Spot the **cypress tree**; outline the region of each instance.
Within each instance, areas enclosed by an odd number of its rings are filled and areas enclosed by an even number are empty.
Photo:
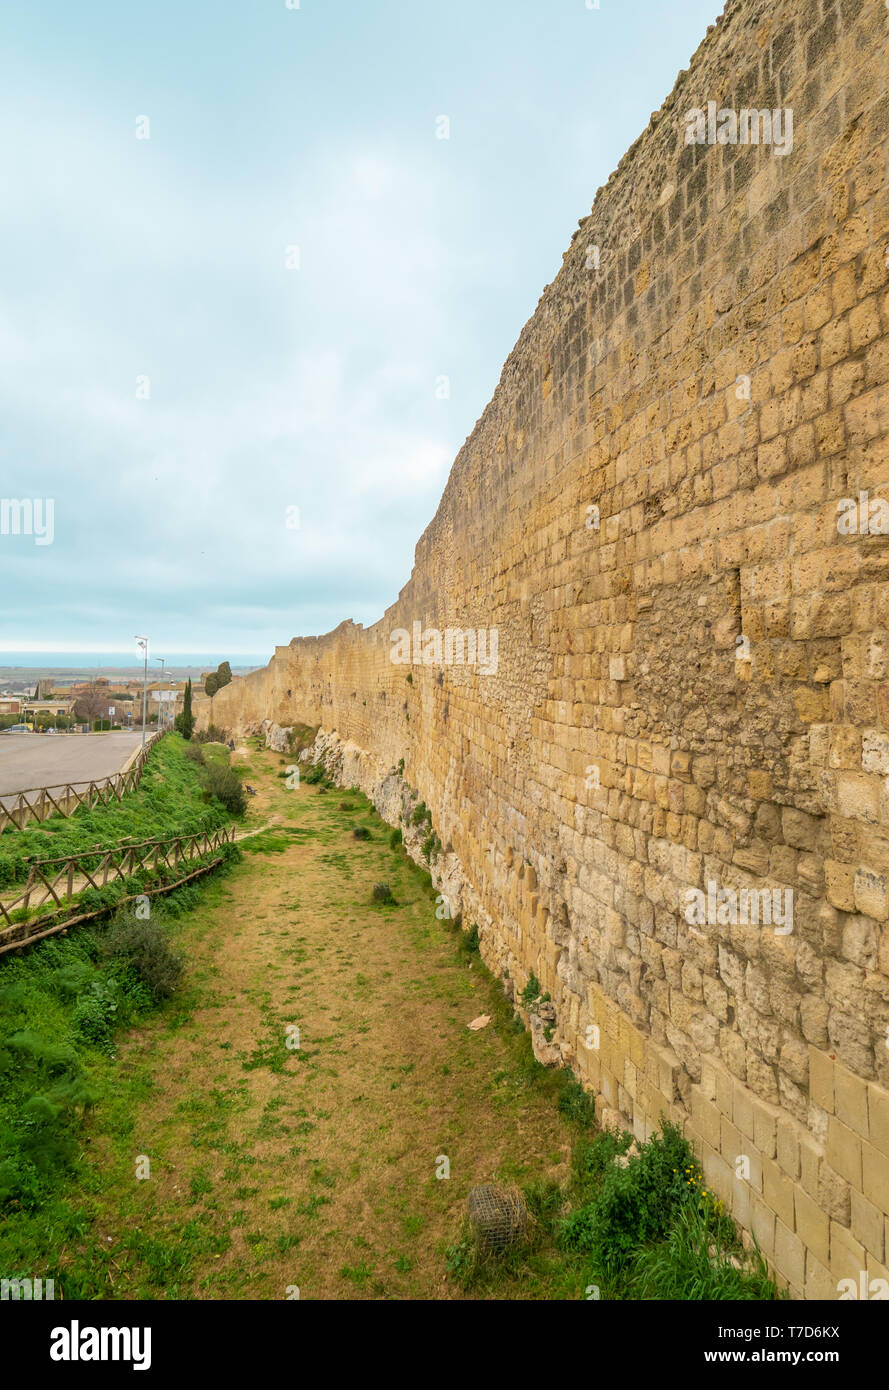
[[[192,711],[192,684],[189,678],[185,689],[182,712],[176,717],[175,728],[185,739],[190,740],[194,729],[195,722]]]

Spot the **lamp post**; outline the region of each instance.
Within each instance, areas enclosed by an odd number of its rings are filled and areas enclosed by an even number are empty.
[[[146,732],[147,692],[148,636],[137,636],[135,639],[142,651],[144,656],[143,690],[142,713],[142,749],[144,752]]]
[[[158,702],[159,706],[158,715],[158,729],[160,732],[161,724],[161,720],[164,714],[164,703],[162,698],[164,685],[165,663],[165,658],[154,658],[155,661],[160,662],[162,669],[160,698]]]

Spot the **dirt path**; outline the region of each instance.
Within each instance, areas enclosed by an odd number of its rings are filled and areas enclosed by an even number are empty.
[[[456,1296],[445,1277],[444,1249],[456,1238],[469,1187],[477,1181],[565,1176],[570,1136],[551,1099],[516,1064],[508,1022],[471,1032],[466,1024],[491,1008],[489,983],[457,950],[454,930],[437,919],[429,880],[388,844],[389,831],[363,797],[308,787],[287,791],[276,755],[251,751],[248,779],[259,793],[251,804],[251,820],[273,827],[242,843],[243,863],[205,888],[200,907],[182,919],[181,943],[190,964],[186,999],[153,1020],[121,1048],[119,1066],[133,1103],[116,1117],[96,1117],[90,1143],[103,1172],[102,1190],[91,1202],[95,1241],[107,1248],[111,1297],[287,1298],[383,1298]],[[371,890],[381,879],[390,883],[397,906],[375,905]],[[150,1159],[150,1179],[134,1177],[140,1156]],[[354,824],[370,826],[369,842],[353,837]]]

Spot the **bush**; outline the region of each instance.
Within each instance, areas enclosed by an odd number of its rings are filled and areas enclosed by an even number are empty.
[[[173,950],[161,921],[137,918],[133,909],[129,908],[121,911],[113,921],[101,945],[103,954],[130,967],[147,991],[152,1001],[158,1002],[172,994],[183,972],[183,961]]]
[[[622,1166],[612,1163],[607,1167],[600,1192],[594,1200],[571,1215],[563,1224],[562,1239],[567,1248],[589,1253],[599,1267],[609,1276],[619,1272],[642,1246],[665,1238],[680,1208],[687,1202],[697,1202],[701,1189],[701,1176],[690,1147],[676,1126],[665,1123],[662,1134],[656,1135]]]
[[[372,893],[373,902],[391,904],[395,902],[389,883],[375,883]]]
[[[441,842],[437,834],[431,832],[425,838],[421,847],[421,853],[429,862],[441,852]]]
[[[371,832],[366,826],[357,826],[353,828],[353,835],[355,839],[365,841],[371,839]]]
[[[230,767],[217,763],[211,763],[206,766],[206,790],[208,795],[216,798],[231,815],[238,816],[245,814],[247,807],[246,797],[241,780],[236,771]]]
[[[113,1052],[112,1037],[118,1005],[116,989],[112,981],[94,980],[85,995],[78,1000],[72,1013],[71,1026],[73,1039],[93,1045],[108,1053]]]
[[[576,1179],[582,1188],[587,1187],[591,1182],[602,1178],[613,1164],[616,1156],[625,1154],[633,1142],[633,1135],[627,1130],[607,1129],[596,1134],[592,1140],[582,1139],[574,1148],[572,1154],[572,1167]]]
[[[403,838],[402,830],[397,828],[391,831],[389,837],[389,844],[392,849],[396,849],[402,844]]]

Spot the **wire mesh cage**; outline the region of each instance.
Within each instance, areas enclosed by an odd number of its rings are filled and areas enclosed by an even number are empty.
[[[526,1233],[529,1220],[528,1211],[520,1190],[514,1188],[487,1184],[476,1186],[470,1190],[468,1201],[468,1213],[480,1243],[492,1250],[501,1251],[512,1245]]]

